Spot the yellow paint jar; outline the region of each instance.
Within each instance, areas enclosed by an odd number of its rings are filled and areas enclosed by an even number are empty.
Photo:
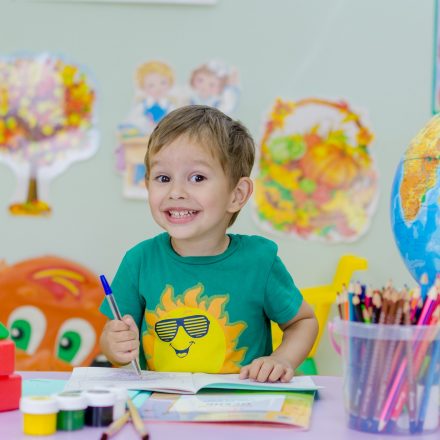
[[[27,396],[20,399],[20,409],[23,414],[23,433],[29,435],[50,435],[56,433],[56,424],[58,409],[58,404],[56,398],[49,396]]]

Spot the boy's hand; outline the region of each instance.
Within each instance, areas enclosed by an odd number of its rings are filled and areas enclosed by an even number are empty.
[[[130,315],[126,315],[120,320],[111,320],[106,323],[103,330],[100,341],[103,352],[111,363],[119,365],[125,365],[137,358],[139,351],[139,333],[138,328],[132,317]]]
[[[241,368],[239,378],[244,379],[248,378],[260,382],[274,382],[279,381],[284,382],[288,382],[294,377],[294,371],[289,362],[281,358],[272,355],[270,356],[262,357],[255,359],[252,363]]]

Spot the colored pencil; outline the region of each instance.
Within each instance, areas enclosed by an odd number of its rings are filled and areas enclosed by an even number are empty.
[[[424,384],[424,388],[420,405],[420,409],[418,417],[417,426],[417,431],[422,433],[425,420],[429,401],[431,393],[431,389],[434,383],[434,379],[436,375],[436,372],[439,367],[440,355],[440,340],[438,340],[433,343],[433,347],[430,364],[427,372]]]
[[[135,428],[139,435],[142,440],[148,440],[149,436],[143,421],[140,416],[138,411],[136,407],[130,398],[127,399],[127,404],[133,424],[134,424]]]
[[[101,436],[100,440],[106,440],[118,432],[127,422],[130,418],[130,414],[127,410],[121,417],[113,422],[104,432]]]

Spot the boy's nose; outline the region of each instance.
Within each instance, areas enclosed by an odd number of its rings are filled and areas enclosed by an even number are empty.
[[[183,199],[187,197],[187,194],[185,189],[183,185],[176,183],[174,183],[170,189],[169,196],[170,199],[174,199],[175,200],[179,199]]]

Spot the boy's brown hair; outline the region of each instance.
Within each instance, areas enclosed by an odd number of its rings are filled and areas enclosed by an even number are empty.
[[[144,161],[146,169],[146,179],[147,181],[150,168],[150,160],[152,156],[181,136],[188,136],[189,139],[194,140],[211,151],[214,156],[219,158],[222,167],[230,182],[231,188],[235,187],[241,177],[249,177],[254,163],[255,155],[255,147],[253,139],[246,127],[238,121],[234,120],[217,109],[212,107],[201,105],[188,105],[177,109],[171,112],[160,121],[153,131],[149,138],[147,150]],[[229,226],[233,224],[239,212],[233,214]]]

